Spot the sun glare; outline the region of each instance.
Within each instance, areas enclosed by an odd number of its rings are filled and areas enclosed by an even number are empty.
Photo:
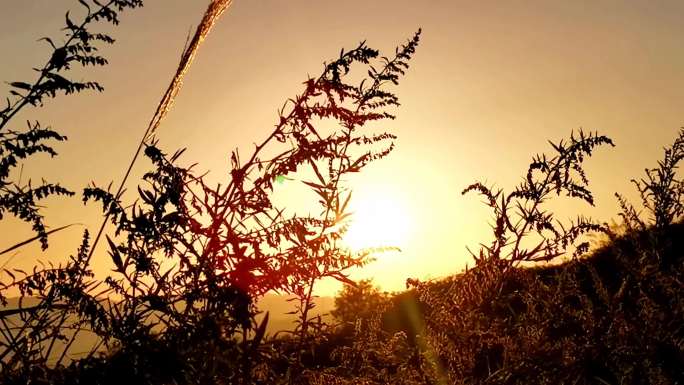
[[[411,231],[411,222],[405,203],[396,198],[382,193],[375,196],[360,198],[352,208],[353,213],[349,229],[342,240],[353,250],[359,250],[376,247],[393,247],[404,248]]]

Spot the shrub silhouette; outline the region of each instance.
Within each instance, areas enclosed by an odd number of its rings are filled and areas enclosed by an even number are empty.
[[[131,203],[121,201],[121,192],[92,186],[85,188],[82,200],[99,202],[116,231],[107,240],[114,272],[103,280],[94,276],[89,266],[94,248],[86,231],[77,254],[65,265],[37,267],[31,272],[4,270],[3,294],[17,289],[22,297],[17,308],[3,311],[2,376],[6,382],[57,382],[74,378],[93,383],[168,383],[251,383],[282,374],[258,365],[269,357],[269,347],[263,346],[268,315],[257,325],[255,300],[272,290],[296,295],[299,322],[291,343],[296,348],[279,352],[273,359],[285,360],[288,370],[285,375],[293,381],[301,374],[303,353],[326,326],[309,314],[314,305],[313,287],[319,279],[330,277],[350,283],[344,273],[350,267],[364,265],[371,251],[353,253],[339,245],[349,214],[346,209],[351,195],[343,185],[344,177],[391,153],[395,136],[388,133],[373,134],[365,128],[369,122],[393,119],[392,108],[399,105],[397,97],[385,88],[399,82],[418,43],[420,30],[390,58],[379,58],[379,52],[362,43],[326,64],[321,75],[304,82],[304,91],[283,106],[275,129],[246,157],[233,150],[228,182],[212,187],[192,169],[175,165],[183,150],[168,155],[160,149],[154,135],[200,42],[229,2],[213,0],[139,148],[153,165],[138,188],[138,199]],[[77,27],[67,15],[68,43],[57,48],[35,86],[14,85],[27,91],[3,116],[3,126],[26,104],[36,104],[60,91],[69,93],[102,88],[96,83],[46,83],[56,72],[68,69],[71,63],[106,65],[106,59],[94,55],[91,40],[114,41],[106,35],[91,35],[84,27],[102,18],[117,24],[118,11],[143,5],[138,1],[114,1],[105,4],[81,2],[88,10],[84,23]],[[297,179],[310,174],[314,180],[302,180],[319,198],[320,216],[287,215],[271,201],[276,181],[284,177]],[[64,365],[70,346],[81,332],[95,337],[96,345],[86,356]],[[7,164],[13,167],[18,159],[49,146],[26,150],[7,142]],[[64,139],[51,131],[34,131],[34,137],[13,139],[31,144],[46,139]],[[48,234],[38,217],[28,215],[45,247]],[[350,83],[348,75],[357,68],[368,74],[358,84]],[[30,212],[36,205],[31,201],[16,202],[18,212]],[[48,192],[61,193],[58,187],[45,187],[32,194],[40,198]],[[62,350],[55,365],[48,363],[54,349]],[[337,124],[335,128],[318,128],[326,120]],[[35,306],[24,306],[23,299],[38,299]]]
[[[388,298],[387,293],[380,292],[378,288],[374,286],[371,280],[362,280],[353,285],[345,285],[341,292],[335,298],[335,308],[331,313],[345,328],[359,328],[364,327],[362,322],[370,320],[377,309],[387,306]]]
[[[648,212],[648,218],[643,219],[639,212],[620,194],[616,193],[622,209],[621,215],[627,228],[643,230],[651,226],[658,228],[663,228],[681,219],[684,212],[684,180],[677,178],[677,171],[679,163],[684,157],[684,129],[680,129],[678,136],[672,145],[664,150],[664,158],[658,162],[658,167],[645,170],[645,178],[632,180],[640,195],[643,207]]]
[[[46,100],[54,98],[59,94],[74,94],[88,90],[103,91],[103,87],[96,81],[76,81],[65,77],[67,72],[75,66],[104,66],[108,61],[98,53],[98,44],[112,44],[115,40],[108,34],[90,32],[90,27],[99,22],[119,23],[119,13],[127,9],[136,8],[142,5],[142,0],[111,0],[103,4],[88,0],[79,2],[86,8],[86,13],[82,20],[72,21],[68,12],[66,13],[65,42],[59,46],[49,37],[40,38],[53,48],[49,60],[39,69],[33,69],[39,74],[34,82],[14,81],[9,83],[11,98],[7,98],[7,105],[0,110],[0,220],[8,213],[31,224],[44,250],[48,245],[48,236],[43,217],[40,212],[38,202],[50,195],[73,195],[74,193],[58,184],[43,181],[36,186],[29,181],[24,183],[11,177],[13,171],[23,161],[36,154],[44,153],[54,157],[56,153],[49,143],[53,141],[63,141],[67,138],[49,127],[42,127],[40,123],[28,121],[26,128],[22,130],[15,126],[13,118],[28,106],[42,106]],[[13,247],[3,248],[2,254],[9,252]]]
[[[523,262],[549,261],[568,252],[577,238],[584,233],[594,231],[604,231],[603,227],[584,217],[580,217],[565,225],[554,218],[554,214],[544,209],[543,204],[554,195],[564,194],[571,197],[580,199],[592,205],[594,204],[593,196],[588,187],[589,182],[582,167],[583,160],[592,154],[595,147],[606,144],[614,145],[609,138],[592,133],[586,134],[580,129],[577,134],[572,133],[568,142],[561,141],[556,144],[551,143],[555,151],[551,157],[543,154],[534,157],[521,184],[510,193],[504,194],[503,190],[494,191],[481,183],[475,183],[464,190],[463,194],[476,191],[483,195],[487,204],[494,212],[493,240],[491,246],[483,246],[478,255],[471,253],[477,262],[486,259],[494,259],[506,265],[513,265]],[[588,242],[576,245],[575,256],[588,250]],[[535,241],[529,250],[523,247],[524,241]]]
[[[35,237],[11,246],[3,245],[1,254],[6,254],[18,247],[38,239],[43,249],[48,248],[48,235],[69,226],[63,226],[48,231],[38,202],[51,195],[72,196],[73,192],[56,183],[42,182],[36,185],[30,181],[24,183],[16,174],[16,169],[24,160],[41,153],[53,156],[57,155],[49,142],[66,140],[65,136],[48,127],[44,127],[38,122],[28,122],[27,128],[20,130],[16,125],[16,115],[30,106],[40,106],[60,94],[73,94],[88,90],[103,91],[102,86],[96,82],[85,82],[72,80],[67,77],[67,72],[75,66],[104,66],[108,61],[98,53],[98,45],[114,43],[114,39],[107,34],[90,32],[91,26],[103,22],[118,24],[121,11],[139,7],[143,3],[138,0],[112,0],[103,4],[86,0],[78,2],[85,8],[85,15],[79,21],[73,21],[67,11],[64,43],[60,45],[48,37],[41,39],[51,46],[52,50],[47,61],[42,67],[34,70],[38,73],[36,80],[31,82],[14,81],[8,84],[12,87],[6,107],[0,110],[0,220],[8,213],[33,225]],[[20,298],[18,308],[2,311],[2,344],[0,351],[3,375],[19,369],[26,371],[34,367],[43,365],[64,336],[63,332],[51,327],[61,322],[54,318],[56,312],[66,311],[69,305],[61,298],[69,288],[85,284],[90,277],[88,268],[79,264],[83,259],[83,253],[88,244],[85,240],[77,255],[65,266],[36,266],[31,273],[15,270],[3,269],[0,293],[0,301],[7,306],[7,294],[14,288],[19,290],[22,296],[33,296],[50,282],[51,288],[34,305],[25,306]],[[85,301],[79,303],[80,311],[92,310],[92,304]],[[56,361],[62,362],[63,354]]]

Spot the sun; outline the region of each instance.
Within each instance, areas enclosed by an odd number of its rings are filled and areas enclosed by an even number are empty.
[[[399,197],[386,194],[378,193],[363,197],[352,203],[352,215],[348,230],[343,237],[343,242],[353,250],[357,251],[369,248],[380,247],[392,247],[403,248],[406,244],[411,232],[411,222],[408,207]]]

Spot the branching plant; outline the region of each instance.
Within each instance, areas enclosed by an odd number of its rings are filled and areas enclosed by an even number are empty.
[[[347,209],[352,194],[345,186],[347,176],[388,155],[394,147],[394,134],[369,132],[369,123],[395,118],[391,110],[399,105],[397,97],[385,88],[397,84],[417,46],[420,32],[397,50],[393,58],[379,58],[379,52],[362,43],[326,65],[320,77],[306,80],[303,93],[285,104],[273,131],[244,159],[236,149],[231,156],[230,179],[224,184],[210,186],[202,175],[176,164],[183,151],[167,156],[152,138],[155,126],[143,141],[144,154],[154,166],[138,189],[138,199],[130,204],[122,202],[121,192],[92,186],[84,189],[83,201],[100,201],[105,215],[116,229],[107,239],[113,272],[103,280],[95,278],[89,265],[94,250],[87,233],[77,255],[64,265],[36,267],[33,271],[4,270],[3,294],[15,289],[24,298],[38,301],[36,305],[20,303],[17,309],[4,310],[0,317],[4,326],[0,359],[4,373],[18,373],[19,378],[35,378],[34,368],[49,369],[48,361],[58,349],[57,369],[69,358],[77,359],[71,366],[89,362],[89,370],[109,362],[120,366],[115,373],[143,373],[164,350],[183,363],[171,378],[177,380],[212,381],[217,374],[230,383],[250,383],[269,316],[257,325],[255,301],[269,291],[292,294],[298,298],[299,323],[294,336],[302,351],[324,324],[310,314],[314,304],[314,285],[326,276],[350,283],[344,272],[351,267],[367,264],[372,251],[352,252],[339,244],[350,218]],[[114,1],[89,12],[82,26],[76,26],[67,16],[68,43],[54,51],[69,54],[60,61],[52,57],[35,85],[13,84],[26,92],[6,112],[7,121],[26,104],[40,104],[44,98],[91,88],[100,90],[98,83],[65,83],[52,72],[67,70],[70,62],[99,65],[107,62],[95,54],[90,40],[112,41],[102,35],[90,35],[85,29],[88,23],[103,18],[116,23],[116,14],[106,10],[138,7],[139,3]],[[301,180],[318,200],[320,215],[301,216],[274,205],[274,192],[282,179]],[[97,342],[85,357],[70,357],[70,348],[80,333],[93,334]],[[347,80],[357,68],[368,74],[356,85]],[[108,361],[97,361],[102,348],[115,355]],[[295,368],[302,355],[298,353],[287,358]]]
[[[146,154],[155,163],[157,170],[145,176],[151,187],[139,189],[140,203],[127,210],[107,191],[95,188],[86,190],[86,197],[102,201],[120,235],[125,235],[126,241],[118,246],[110,240],[110,254],[121,278],[110,278],[107,282],[131,307],[127,309],[138,325],[148,325],[147,318],[152,316],[166,328],[189,328],[200,331],[198,325],[210,318],[219,319],[220,312],[226,312],[225,336],[240,334],[245,337],[258,326],[252,323],[254,312],[253,301],[270,291],[292,294],[298,298],[299,323],[295,333],[303,346],[312,336],[311,328],[322,327],[309,313],[314,306],[313,288],[318,280],[329,277],[350,283],[344,272],[351,267],[365,265],[370,251],[354,253],[339,244],[349,216],[347,209],[351,194],[343,188],[345,175],[360,171],[372,161],[385,157],[392,150],[394,135],[365,133],[364,127],[368,122],[394,118],[387,108],[399,105],[396,96],[384,90],[386,83],[397,83],[418,43],[417,33],[407,44],[399,48],[394,59],[383,59],[382,68],[368,70],[368,78],[355,85],[343,82],[355,64],[369,65],[379,54],[363,43],[326,65],[321,77],[305,81],[305,93],[289,101],[282,111],[275,128],[244,162],[236,149],[231,156],[230,181],[224,186],[211,187],[191,170],[172,166],[180,152],[167,159],[153,144],[147,147]],[[285,208],[276,207],[272,200],[279,178],[295,179],[309,174],[314,180],[301,180],[316,194],[321,211],[318,216],[285,215]],[[323,130],[325,120],[333,121],[338,128]]]
[[[103,87],[98,82],[85,82],[68,79],[66,73],[75,67],[100,66],[107,64],[107,60],[98,53],[98,44],[112,44],[115,40],[107,34],[91,32],[91,27],[102,22],[118,24],[121,11],[142,6],[142,0],[112,0],[105,3],[89,0],[79,0],[85,11],[83,17],[75,21],[66,13],[63,43],[48,37],[40,39],[51,46],[52,50],[46,63],[40,69],[36,68],[37,78],[31,82],[14,81],[9,83],[12,88],[5,107],[0,110],[0,220],[9,214],[31,224],[36,236],[14,245],[3,245],[1,255],[38,239],[43,249],[48,247],[48,235],[69,226],[48,230],[38,202],[51,195],[71,196],[75,194],[59,184],[44,181],[40,183],[22,182],[21,173],[17,171],[25,161],[37,154],[57,155],[50,142],[67,140],[65,136],[37,122],[29,122],[24,130],[13,126],[19,113],[29,106],[38,107],[60,94],[74,94],[89,90],[102,91]],[[86,236],[78,254],[66,264],[37,266],[29,273],[18,270],[3,269],[0,281],[0,300],[6,307],[8,293],[21,295],[17,308],[4,310],[1,315],[0,361],[3,372],[46,362],[60,340],[64,339],[64,331],[54,327],[71,312],[91,313],[94,305],[85,298],[77,298],[84,287],[90,287],[92,275],[83,258],[88,246]],[[37,303],[29,305],[21,302],[25,297]],[[67,332],[78,330],[79,324],[75,322]],[[61,362],[63,354],[56,361]]]
[[[74,195],[71,191],[57,184],[43,181],[37,185],[30,182],[23,183],[17,178],[15,169],[21,165],[23,161],[35,154],[42,153],[52,156],[58,155],[49,143],[53,141],[63,141],[68,138],[48,127],[43,127],[37,122],[29,122],[24,129],[10,127],[18,113],[28,106],[42,106],[46,100],[54,98],[59,94],[74,94],[88,90],[103,91],[103,87],[96,81],[78,81],[68,78],[66,73],[75,67],[102,66],[107,65],[107,60],[99,54],[98,44],[114,44],[114,39],[108,34],[91,32],[91,27],[100,22],[107,22],[115,25],[119,23],[119,13],[125,10],[142,6],[142,0],[112,0],[102,3],[91,0],[78,0],[85,9],[85,15],[79,20],[72,20],[69,11],[65,15],[64,42],[60,43],[54,39],[47,37],[40,39],[50,45],[52,51],[46,63],[40,68],[34,68],[38,76],[34,82],[13,81],[9,83],[11,97],[6,98],[6,106],[0,110],[0,220],[8,213],[31,224],[43,249],[47,248],[48,234],[38,202],[49,195]],[[6,244],[1,250],[6,251],[13,248]]]
[[[481,183],[476,183],[464,189],[463,194],[476,190],[486,198],[485,203],[494,211],[493,240],[490,246],[482,245],[479,254],[471,253],[478,263],[482,261],[497,261],[506,266],[512,266],[524,262],[549,261],[564,254],[574,246],[574,255],[579,255],[588,249],[589,244],[585,242],[575,245],[575,241],[584,233],[604,230],[604,226],[581,216],[566,224],[556,219],[553,213],[544,208],[544,204],[554,196],[564,195],[582,200],[593,206],[594,198],[588,187],[589,182],[582,167],[584,159],[591,155],[595,147],[606,144],[614,145],[609,138],[592,133],[586,134],[581,130],[576,134],[572,134],[568,142],[551,143],[556,154],[550,156],[542,154],[534,157],[522,182],[510,193],[506,194],[500,189],[495,191]]]
[[[680,129],[678,136],[670,147],[664,149],[663,159],[658,162],[658,168],[645,169],[645,177],[638,180],[632,178],[632,182],[636,187],[639,193],[643,207],[647,212],[648,218],[643,218],[640,212],[633,206],[620,194],[615,194],[622,209],[621,216],[626,226],[631,230],[645,230],[651,225],[658,229],[663,229],[681,219],[684,214],[684,180],[679,178],[677,174],[679,163],[684,157],[684,129]]]
[[[512,192],[506,193],[501,189],[496,190],[481,183],[472,184],[462,191],[462,195],[476,190],[485,198],[485,203],[493,210],[492,240],[489,245],[482,244],[477,254],[469,250],[477,265],[460,276],[457,286],[448,285],[454,302],[458,307],[470,304],[487,302],[501,294],[502,284],[507,273],[521,265],[552,261],[557,257],[571,253],[575,257],[589,250],[589,242],[580,239],[584,233],[606,231],[606,226],[581,216],[566,223],[557,219],[553,212],[546,209],[545,204],[555,196],[564,195],[571,198],[577,198],[593,206],[594,201],[583,166],[584,160],[591,155],[597,146],[614,144],[609,138],[593,133],[587,134],[580,130],[571,134],[569,141],[551,143],[554,150],[554,155],[543,154],[534,156],[522,181]],[[441,307],[441,303],[431,303],[435,296],[425,295],[420,298],[430,306]],[[416,280],[406,282],[420,289],[424,285]],[[451,318],[450,312],[445,312],[442,316]],[[458,322],[444,318],[443,322]]]

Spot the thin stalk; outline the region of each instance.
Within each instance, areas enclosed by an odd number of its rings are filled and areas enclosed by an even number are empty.
[[[51,59],[41,70],[41,75],[31,88],[28,95],[16,101],[12,107],[8,115],[2,117],[2,121],[0,121],[0,131],[4,128],[9,121],[24,107],[28,104],[31,95],[38,87],[47,74],[51,69],[52,63]],[[85,19],[79,26],[77,30],[72,32],[68,40],[59,49],[63,49],[66,47],[76,38],[86,25],[92,21],[91,16],[93,13],[89,12]],[[106,5],[102,5],[100,9],[96,13],[104,9],[108,9],[115,1],[111,0]]]
[[[74,332],[72,336],[60,355],[60,356],[57,361],[56,360],[55,366],[57,366],[61,365],[66,354],[71,347],[72,345],[75,341],[77,336],[82,330],[83,329],[79,328],[74,331]]]
[[[120,199],[126,182],[143,148],[149,140],[151,140],[156,131],[172,106],[175,99],[182,86],[183,79],[192,64],[201,45],[217,21],[226,9],[232,4],[232,0],[213,0],[205,12],[204,16],[195,33],[188,47],[184,51],[177,70],[161,100],[142,138],[139,143],[132,159],[128,166],[115,195],[115,201]],[[110,217],[110,212],[107,211],[86,260],[86,266],[90,261],[98,243]]]
[[[8,253],[25,245],[35,241],[42,237],[38,235],[18,243],[5,249],[0,251],[0,255]],[[64,230],[75,225],[80,225],[80,223],[73,223],[68,225],[67,225],[56,228],[46,232],[45,235],[50,235],[57,232]],[[1,269],[6,265],[0,266],[0,267]]]

